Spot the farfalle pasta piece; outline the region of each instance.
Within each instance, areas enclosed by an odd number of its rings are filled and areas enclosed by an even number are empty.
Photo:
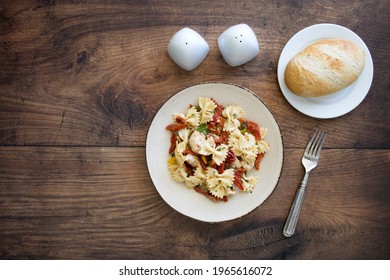
[[[215,142],[213,138],[211,137],[207,138],[206,138],[205,142],[203,142],[203,144],[200,149],[199,154],[204,155],[208,155],[213,154],[215,147]]]
[[[229,146],[233,151],[235,155],[239,156],[240,154],[241,149],[239,143],[242,136],[241,132],[236,128],[237,129],[232,130],[228,138],[228,144]]]
[[[221,144],[221,145],[211,150],[212,158],[214,161],[218,166],[226,159],[228,152],[229,148],[227,145],[223,144]]]
[[[251,134],[246,132],[243,135],[238,128],[235,128],[231,133],[228,139],[228,144],[230,148],[232,148],[235,154],[238,155],[245,153],[244,149],[245,150],[251,150],[257,145],[255,137]]]
[[[196,128],[199,124],[200,113],[197,111],[195,107],[190,107],[185,114],[179,113],[177,113],[173,114],[173,120],[175,123],[179,116],[180,119],[185,121],[186,126],[192,128]]]
[[[217,185],[213,185],[213,187],[209,188],[209,192],[214,196],[218,198],[222,198],[224,197],[226,192],[226,188],[222,187],[224,186]]]
[[[226,169],[223,173],[219,173],[216,169],[209,167],[207,167],[206,172],[206,178],[208,186],[208,187],[212,187],[215,183],[221,185],[225,187],[229,187],[232,185],[234,177],[234,170],[232,169]]]
[[[170,158],[168,161],[168,168],[170,172],[172,178],[177,182],[184,182],[187,176],[187,174],[184,167],[183,166],[179,166],[175,160],[173,159],[175,158]],[[171,160],[172,159],[174,160]]]
[[[177,182],[184,182],[187,174],[186,173],[185,169],[182,167],[175,169],[171,174],[173,179]]]
[[[263,154],[269,151],[270,151],[270,147],[267,142],[263,140],[267,135],[268,129],[266,128],[261,127],[260,131],[262,140],[257,142],[258,148],[258,152]]]
[[[259,146],[255,145],[251,147],[250,148],[241,150],[241,157],[245,160],[249,162],[250,162],[255,159],[258,153],[258,147]]]
[[[194,172],[193,176],[194,176],[199,179],[202,183],[202,184],[206,182],[206,173],[201,167],[197,167]]]
[[[244,189],[243,190],[243,191],[248,192],[252,192],[257,182],[257,176],[254,175],[250,176],[244,174],[241,179],[242,185]]]
[[[240,126],[240,122],[239,120],[240,118],[244,118],[245,116],[244,110],[239,106],[231,105],[232,106],[228,106],[222,111],[222,115],[226,118],[223,129],[230,132],[234,130],[236,128]]]
[[[199,120],[200,116],[199,112],[197,111],[195,107],[190,107],[187,111],[186,116],[186,120],[187,120],[186,124],[192,128],[196,128],[199,124]]]
[[[179,166],[183,165],[185,160],[185,155],[184,157],[183,153],[186,148],[186,143],[184,142],[180,142],[182,143],[177,143],[176,146],[174,153],[176,161]]]
[[[221,175],[216,169],[208,167],[207,169],[207,173],[206,175],[207,181],[206,181],[208,189],[212,195],[218,198],[223,198],[226,194],[227,193],[229,188],[232,186],[234,178],[234,170],[232,169],[226,169]]]
[[[194,188],[194,187],[199,185],[203,182],[200,179],[194,176],[189,176],[185,178],[184,182],[187,188]]]
[[[212,120],[214,111],[216,109],[217,105],[209,98],[203,97],[199,97],[199,101],[200,115],[200,122],[201,124],[209,122]]]
[[[261,153],[265,153],[270,150],[270,148],[267,142],[263,140],[259,141],[257,144],[258,148],[258,152]]]
[[[261,139],[264,139],[267,135],[268,129],[263,127],[260,127],[260,131]]]
[[[256,141],[255,137],[251,134],[246,132],[247,133],[244,133],[240,139],[239,144],[241,149],[244,150],[250,149],[254,147],[256,145]]]
[[[178,131],[178,135],[181,141],[182,142],[183,142],[187,143],[189,139],[191,132],[192,131],[186,128]]]
[[[249,171],[254,167],[256,158],[258,154],[258,146],[256,145],[254,145],[248,149],[244,149],[240,150],[240,155],[241,161],[240,159],[241,168],[242,166],[245,170]]]

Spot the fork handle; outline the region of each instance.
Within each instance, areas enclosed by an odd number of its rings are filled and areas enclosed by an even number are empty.
[[[296,227],[303,200],[306,187],[309,173],[306,173],[304,178],[301,183],[296,193],[294,200],[284,227],[283,232],[284,236],[289,237],[290,237],[294,234]]]

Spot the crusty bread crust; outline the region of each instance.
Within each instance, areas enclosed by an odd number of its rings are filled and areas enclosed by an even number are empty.
[[[304,97],[318,97],[334,93],[352,84],[360,75],[363,70],[365,62],[365,52],[353,42],[348,40],[330,39],[324,39],[315,42],[307,47],[291,59],[286,67],[284,75],[285,82],[288,88],[295,94]]]

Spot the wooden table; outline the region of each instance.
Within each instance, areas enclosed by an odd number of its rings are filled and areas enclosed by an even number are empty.
[[[10,0],[0,3],[0,258],[5,259],[388,259],[390,255],[390,160],[389,75],[390,29],[389,18],[390,2],[385,0],[369,1],[183,1],[179,3],[163,1],[102,1]],[[194,220],[175,211],[159,196],[148,174],[145,153],[146,134],[153,117],[166,100],[182,89],[203,82],[226,82],[240,85],[253,91],[270,107],[279,123],[284,142],[284,162],[280,180],[274,192],[260,207],[244,217],[223,223],[211,224]],[[371,89],[362,103],[353,111],[339,118],[321,120],[309,117],[297,111],[286,101],[279,88],[276,75],[279,56],[285,44],[299,30],[316,23],[335,23],[351,29],[365,41],[373,57],[375,72]],[[282,229],[295,193],[304,171],[300,162],[305,146],[316,128],[328,133],[319,166],[311,175],[296,234],[290,238],[283,237]],[[233,69],[225,63],[217,47],[217,38],[228,26],[245,22],[254,29],[261,46],[261,52],[253,61]],[[168,57],[166,47],[172,35],[186,25],[201,34],[210,45],[209,55],[199,67],[190,72],[183,71]]]

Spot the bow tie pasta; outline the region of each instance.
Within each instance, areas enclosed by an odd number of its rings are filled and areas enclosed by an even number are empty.
[[[171,132],[171,144],[169,151],[168,168],[173,179],[178,182],[182,182],[188,187],[216,201],[226,201],[238,191],[238,190],[251,193],[257,182],[256,174],[249,175],[250,170],[260,170],[260,163],[266,152],[271,149],[265,140],[267,133],[267,129],[245,118],[245,111],[239,105],[229,105],[225,107],[219,104],[213,98],[199,97],[197,106],[190,105],[187,111],[183,113],[173,113],[173,122],[165,128]]]

